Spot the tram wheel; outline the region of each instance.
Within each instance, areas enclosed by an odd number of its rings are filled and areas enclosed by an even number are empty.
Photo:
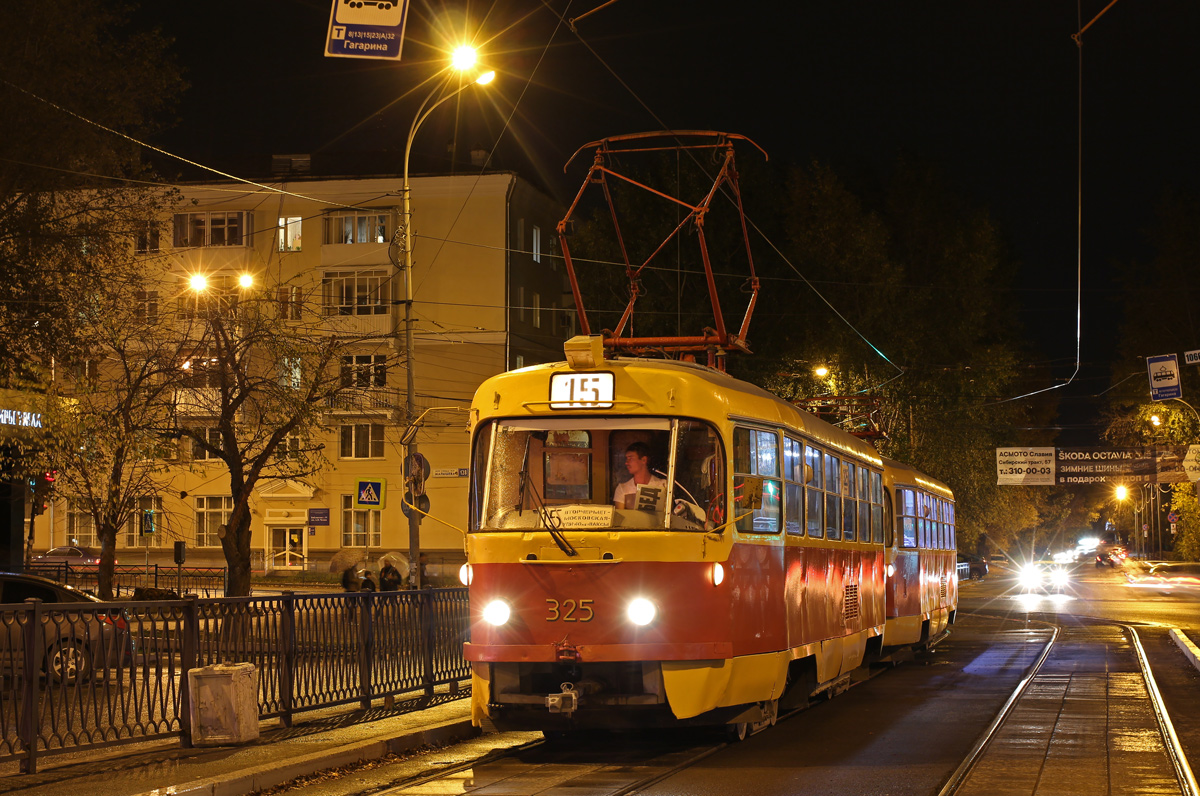
[[[737,743],[745,740],[749,733],[749,725],[745,722],[738,722],[729,724],[725,726],[725,733],[727,741],[731,743]]]

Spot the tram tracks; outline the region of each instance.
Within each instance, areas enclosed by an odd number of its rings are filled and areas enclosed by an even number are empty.
[[[1167,710],[1135,625],[1100,621],[1065,632],[1062,626],[1040,621],[1052,634],[1028,671],[939,792],[937,796],[967,796],[993,792],[1001,780],[1014,792],[1053,791],[1059,782],[1090,783],[1087,792],[1118,792],[1112,788],[1133,788],[1136,792],[1178,793],[1182,796],[1200,796],[1200,790]],[[1118,629],[1126,644],[1117,643],[1115,639],[1072,639],[1105,628]],[[1030,716],[1048,717],[1056,705],[1049,728],[1029,722]],[[1099,661],[1093,648],[1090,655],[1080,652],[1088,645],[1105,647]],[[1105,708],[1101,715],[1096,705],[1101,699]],[[1138,755],[1137,765],[1129,763],[1132,754]],[[1072,643],[1074,650],[1062,650]]]

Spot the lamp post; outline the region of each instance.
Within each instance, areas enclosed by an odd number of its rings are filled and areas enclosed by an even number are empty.
[[[403,166],[401,235],[403,241],[405,285],[405,352],[406,374],[406,414],[409,425],[415,422],[414,350],[412,320],[413,290],[413,243],[409,175],[410,153],[415,136],[421,125],[436,108],[474,85],[486,85],[494,79],[495,71],[487,71],[455,91],[442,95],[452,75],[452,70],[421,103],[410,128],[404,152]],[[419,472],[418,448],[415,437],[406,433],[407,442],[405,459],[408,466],[406,482],[406,504],[410,494],[413,502],[407,504],[408,511],[410,580],[415,588],[423,587],[420,563],[420,514],[415,504],[417,478],[425,475]],[[475,52],[470,48],[459,47],[454,53],[452,64],[454,70],[461,73],[473,67],[475,62]]]

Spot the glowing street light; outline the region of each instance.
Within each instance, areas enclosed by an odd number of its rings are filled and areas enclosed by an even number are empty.
[[[206,290],[208,286],[208,281],[206,276],[202,274],[193,274],[189,280],[189,287],[196,292],[202,292]]]
[[[829,373],[829,369],[822,365],[814,369],[814,374],[819,378],[823,378],[827,377]]]
[[[436,108],[474,85],[487,85],[495,79],[495,71],[488,70],[456,90],[440,96],[450,81],[452,73],[437,84],[418,109],[410,128],[404,152],[403,166],[401,231],[405,278],[405,335],[406,415],[410,424],[415,424],[415,392],[413,326],[412,314],[413,304],[413,242],[409,169],[411,149],[418,129]],[[408,515],[410,563],[415,567],[420,555],[420,513],[416,510],[409,510]],[[477,54],[474,48],[463,45],[452,52],[451,67],[461,75],[474,68],[477,62]],[[407,444],[406,457],[407,461],[415,461],[418,450],[415,438]],[[414,569],[415,587],[422,587],[420,568]]]
[[[243,288],[248,288],[252,286],[254,282],[254,277],[250,274],[246,273],[239,276],[239,285]]]
[[[1128,495],[1128,488],[1124,485],[1118,485],[1115,490],[1115,496],[1117,501],[1123,501],[1127,499]]]

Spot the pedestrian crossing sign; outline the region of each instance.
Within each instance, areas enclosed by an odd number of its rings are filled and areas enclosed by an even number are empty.
[[[384,509],[386,502],[386,479],[369,479],[357,481],[353,504],[355,508],[374,509]]]

